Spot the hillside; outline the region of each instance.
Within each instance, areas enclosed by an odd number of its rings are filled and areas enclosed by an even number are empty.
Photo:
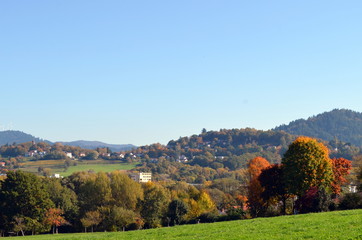
[[[53,144],[50,141],[35,137],[33,135],[25,133],[21,131],[8,130],[6,131],[0,131],[0,146],[8,144],[16,143],[17,144],[29,142],[33,141],[37,143],[40,142],[45,142],[49,144]],[[64,142],[59,142],[64,145],[73,146],[82,148],[86,149],[107,148],[114,152],[125,151],[133,149],[137,147],[137,146],[130,144],[108,144],[103,142],[97,141],[90,141],[78,140],[80,141]]]
[[[351,110],[343,109],[335,109],[329,112],[325,112],[316,116],[311,117],[307,119],[302,119],[296,120],[292,122],[287,125],[281,125],[272,130],[284,131],[294,135],[302,135],[319,138],[328,141],[334,140],[336,138],[341,141],[353,144],[357,146],[362,146],[362,113],[356,112]]]
[[[239,170],[247,167],[249,161],[254,158],[260,156],[265,158],[271,163],[280,163],[285,152],[290,144],[295,140],[296,136],[282,131],[265,131],[248,128],[244,129],[222,129],[219,131],[204,131],[198,135],[193,135],[189,137],[184,137],[171,141],[165,146],[158,144],[154,144],[137,148],[135,153],[140,156],[140,160],[143,164],[137,170],[145,172],[152,172],[155,180],[161,180],[170,179],[180,181],[185,181],[191,183],[201,183],[221,178],[228,178],[236,176]],[[340,157],[351,159],[360,153],[360,148],[352,145],[346,144],[340,141],[337,143],[324,141],[324,143],[330,150],[330,158]]]
[[[220,239],[309,239],[361,239],[362,235],[362,210],[351,210],[349,211],[342,211],[297,215],[285,216],[270,218],[259,218],[255,219],[213,223],[186,225],[165,228],[151,229],[139,231],[96,233],[89,233],[46,235],[42,235],[23,237],[18,237],[21,239],[45,239],[49,240],[64,239],[72,240],[93,239],[128,239],[142,239],[146,240],[157,239]]]
[[[20,131],[8,130],[6,131],[0,131],[0,146],[3,145],[16,143],[17,144],[21,143],[34,141],[35,142],[41,142],[46,141],[44,142],[50,143],[49,141],[38,138],[26,133]]]
[[[62,143],[64,145],[80,147],[82,148],[89,149],[104,148],[108,148],[112,151],[114,152],[125,151],[133,149],[137,147],[137,146],[130,144],[108,144],[103,142],[97,141],[93,141],[77,140],[79,141],[65,142],[59,142]]]

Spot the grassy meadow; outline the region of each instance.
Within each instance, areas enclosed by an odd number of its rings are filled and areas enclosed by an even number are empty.
[[[39,160],[37,161],[27,161],[21,164],[21,170],[28,172],[37,173],[39,167],[48,168],[52,174],[57,173],[65,177],[70,175],[75,172],[93,170],[91,171],[97,172],[101,171],[106,172],[111,172],[117,170],[130,170],[136,167],[137,163],[126,163],[119,161],[95,160],[79,161],[76,166],[69,166],[65,172],[64,165],[64,160]]]
[[[223,239],[227,240],[238,239],[326,239],[362,239],[362,209],[358,210],[339,211],[324,213],[318,213],[276,217],[272,218],[258,218],[254,219],[202,224],[186,225],[145,230],[123,232],[91,233],[64,234],[52,235],[40,235],[36,236],[20,237],[20,239],[59,240],[99,240],[103,239],[112,240],[130,240],[173,239],[178,240],[201,239],[213,240],[214,239]]]

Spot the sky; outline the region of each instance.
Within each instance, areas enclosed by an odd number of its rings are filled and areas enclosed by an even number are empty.
[[[362,112],[362,13],[362,1],[278,1],[184,0],[180,1],[112,0],[31,0],[1,0],[0,5],[0,130],[19,130],[50,141],[96,140],[116,144],[148,145],[154,143],[166,144],[173,139],[200,133],[202,129],[213,130],[249,127],[264,130],[337,108],[344,108]]]

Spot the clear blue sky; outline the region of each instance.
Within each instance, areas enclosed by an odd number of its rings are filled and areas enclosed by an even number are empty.
[[[346,108],[362,112],[362,1],[214,1],[210,0],[174,1],[146,1],[37,0],[2,0],[0,6],[0,125],[25,132],[51,141],[98,140],[109,143],[145,145],[158,142],[166,144],[169,140],[200,133],[202,128],[209,130],[252,127],[265,130],[296,119],[304,118],[337,108]]]

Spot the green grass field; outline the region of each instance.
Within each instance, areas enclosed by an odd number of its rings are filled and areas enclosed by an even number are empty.
[[[113,240],[128,240],[175,239],[179,240],[200,239],[205,239],[209,240],[220,239],[230,240],[235,239],[314,239],[362,239],[362,210],[339,211],[330,212],[277,217],[271,218],[261,218],[246,220],[201,224],[187,225],[146,230],[123,232],[65,234],[51,235],[43,235],[24,237],[22,239],[76,240],[98,240],[102,239]]]
[[[50,169],[52,174],[57,173],[65,177],[70,175],[75,172],[92,170],[95,172],[103,171],[104,172],[111,172],[117,170],[130,170],[136,167],[137,163],[124,163],[120,161],[93,160],[78,162],[78,166],[71,166],[64,172],[64,160],[40,160],[38,161],[28,161],[21,164],[21,170],[34,173],[37,173],[39,167],[48,168]]]
[[[137,164],[119,163],[115,164],[79,164],[76,166],[70,166],[66,172],[60,172],[61,175],[65,177],[70,175],[75,172],[85,171],[92,170],[95,172],[103,171],[104,172],[111,172],[117,170],[130,170],[136,167]]]

